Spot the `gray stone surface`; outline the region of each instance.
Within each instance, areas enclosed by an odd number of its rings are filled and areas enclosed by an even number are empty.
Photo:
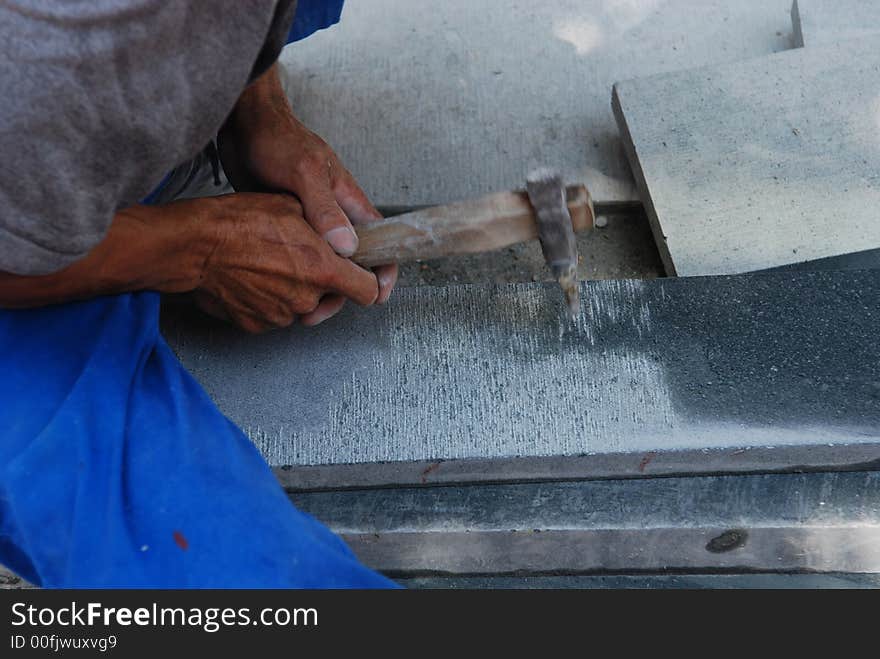
[[[364,562],[391,575],[411,578],[420,575],[574,574],[607,571],[787,571],[877,573],[880,567],[880,472],[828,474],[824,473],[728,476],[415,488],[301,494],[292,496],[294,503],[340,533]]]
[[[396,580],[399,585],[409,589],[743,589],[880,589],[880,574],[864,573],[796,574],[783,573],[777,574],[751,573],[740,574],[575,575],[557,576],[447,576],[409,577]],[[24,589],[33,587],[0,565],[0,589]]]
[[[843,43],[868,36],[880,35],[880,4],[873,0],[794,0],[792,7],[793,43],[796,47],[812,47],[832,44]]]
[[[438,576],[398,579],[398,583],[409,589],[641,589],[857,589],[880,589],[880,574],[784,574],[696,574],[608,575],[516,576]]]
[[[514,0],[406,0],[374,0],[347,3],[341,24],[288,47],[282,55],[285,85],[296,113],[334,146],[377,205],[408,206],[449,202],[522,186],[526,173],[537,164],[560,167],[570,181],[585,181],[598,202],[637,199],[609,106],[611,87],[615,80],[762,55],[791,47],[790,0],[558,0],[542,3],[525,3]]]
[[[880,568],[880,472],[754,475],[532,483],[381,489],[291,494],[292,503],[340,533],[364,561],[413,587],[783,587],[877,587]],[[0,567],[0,589],[29,586]],[[704,574],[708,571],[737,574]],[[759,574],[770,571],[790,574]]]
[[[667,273],[685,276],[738,273],[880,248],[880,225],[876,215],[880,200],[880,98],[880,40],[869,39],[837,46],[798,49],[748,61],[628,81],[615,85],[614,108]]]
[[[864,466],[879,458],[880,402],[880,271],[784,274],[671,280],[590,282],[583,284],[584,307],[575,327],[563,327],[561,293],[552,285],[407,289],[399,292],[385,308],[350,309],[317,331],[297,328],[256,337],[204,320],[166,313],[163,322],[166,337],[187,366],[227,415],[247,432],[290,488],[545,478],[750,470]]]

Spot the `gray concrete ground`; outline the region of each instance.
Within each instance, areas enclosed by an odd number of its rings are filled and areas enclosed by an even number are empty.
[[[340,24],[286,48],[282,56],[285,86],[297,115],[333,146],[377,205],[409,205],[448,203],[522,185],[526,170],[537,164],[552,164],[563,169],[569,182],[585,181],[598,202],[637,200],[610,107],[611,87],[616,80],[760,56],[792,47],[790,0],[744,0],[734,3],[717,0],[565,0],[527,5],[511,0],[453,0],[449,2],[374,0],[347,6]],[[607,227],[580,237],[581,279],[649,278],[664,274],[644,215],[629,213],[611,218]],[[539,281],[550,279],[537,243],[488,254],[405,265],[402,270],[401,286]]]
[[[376,204],[409,206],[447,203],[521,186],[528,170],[544,164],[560,168],[570,182],[585,181],[597,201],[634,201],[637,197],[610,107],[612,83],[630,78],[763,56],[792,47],[791,0],[557,0],[525,3],[514,0],[373,0],[347,3],[340,24],[287,47],[281,57],[285,86],[297,115],[335,148]]]

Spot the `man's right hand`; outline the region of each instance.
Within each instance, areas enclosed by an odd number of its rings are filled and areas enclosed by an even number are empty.
[[[195,292],[197,301],[206,312],[231,320],[247,331],[256,333],[289,325],[299,319],[304,325],[315,325],[330,316],[319,308],[322,297],[329,294],[338,294],[361,305],[371,305],[378,297],[378,283],[374,274],[337,255],[329,244],[306,223],[300,203],[292,196],[278,194],[238,193],[197,201],[205,222],[217,223],[216,245],[204,262],[202,279]]]
[[[365,306],[374,303],[378,295],[378,283],[374,274],[337,255],[326,241],[305,222],[299,202],[291,196],[282,194],[238,193],[223,196],[179,201],[159,206],[133,206],[117,213],[106,237],[85,258],[56,273],[38,276],[23,276],[0,272],[0,307],[15,308],[33,307],[137,290],[154,290],[171,293],[194,292],[198,303],[209,313],[231,320],[249,332],[261,332],[299,321],[307,325],[317,324],[339,309],[337,304],[321,305],[321,297],[341,295]]]

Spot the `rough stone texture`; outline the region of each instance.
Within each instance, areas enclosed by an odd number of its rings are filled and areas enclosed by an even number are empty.
[[[880,96],[880,40],[870,39],[838,46],[799,49],[749,61],[627,81],[614,86],[614,107],[667,274],[700,275],[738,273],[880,248],[880,224],[875,213],[880,201]]]
[[[427,574],[573,574],[600,571],[724,570],[755,571],[880,572],[880,473],[788,474],[491,485],[433,488],[405,488],[292,495],[295,504],[343,535],[355,552],[369,565],[396,576],[409,577]]]
[[[409,589],[652,589],[870,589],[880,588],[880,575],[835,573],[829,574],[758,574],[710,574],[596,575],[510,576],[438,576],[397,579],[398,583]]]
[[[873,0],[794,0],[792,7],[793,45],[797,47],[812,47],[833,44],[843,43],[868,36],[880,35],[880,4]]]
[[[290,497],[295,505],[341,533],[363,560],[414,587],[741,587],[854,587],[879,585],[880,557],[880,473],[815,473],[539,483],[419,488],[386,488],[340,492],[297,493]],[[24,582],[0,568],[0,589],[27,587]],[[807,571],[813,574],[754,574],[763,571]],[[610,570],[643,574],[625,576],[601,574]],[[709,571],[728,571],[740,574],[700,574]],[[672,576],[668,571],[691,572]]]
[[[585,181],[597,202],[637,199],[609,106],[611,84],[620,79],[758,56],[791,47],[790,0],[556,0],[547,3],[414,0],[373,0],[347,3],[340,25],[288,47],[282,55],[285,85],[297,114],[334,146],[377,205],[404,206],[444,203],[522,186],[527,172],[536,165],[560,167],[570,181]]]
[[[873,589],[880,588],[880,574],[864,573],[790,574],[747,573],[743,574],[687,574],[625,575],[505,576],[438,576],[397,578],[397,583],[408,589],[657,589]],[[0,566],[0,589],[21,589],[34,587]]]
[[[880,271],[642,281],[608,281],[583,284],[584,307],[575,327],[564,327],[560,289],[551,285],[407,289],[399,292],[385,308],[350,309],[317,331],[295,328],[255,338],[208,322],[165,315],[164,328],[169,342],[222,409],[252,437],[271,465],[283,468],[290,488],[545,477],[558,468],[564,477],[621,475],[840,466],[876,460],[880,425],[880,314]],[[559,456],[581,456],[562,462]]]

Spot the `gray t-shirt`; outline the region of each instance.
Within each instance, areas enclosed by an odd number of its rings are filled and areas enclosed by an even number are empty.
[[[116,211],[144,199],[170,169],[196,155],[213,138],[249,81],[272,64],[281,50],[295,10],[295,0],[22,0],[0,3],[0,271],[32,276],[57,271],[85,256],[104,237]]]

